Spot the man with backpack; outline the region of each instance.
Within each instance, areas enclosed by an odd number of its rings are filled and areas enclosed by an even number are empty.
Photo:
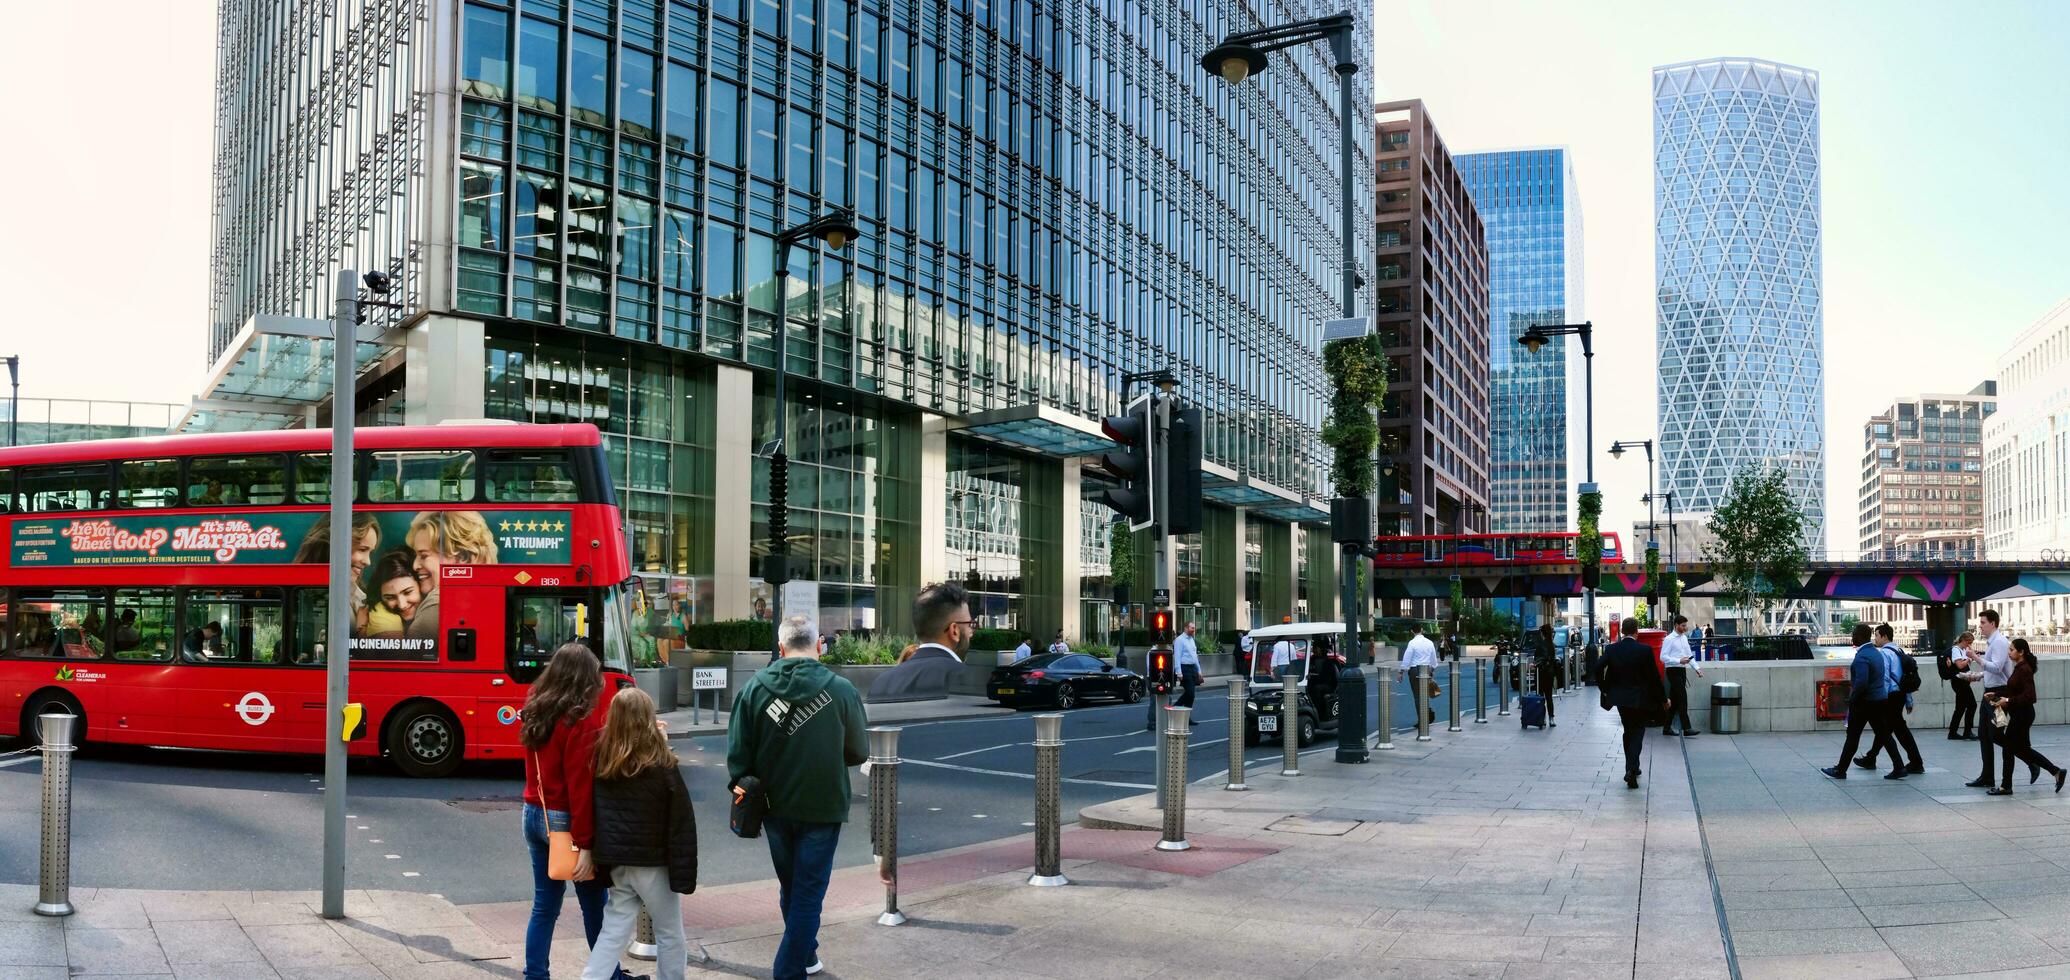
[[[1875,627],[1875,644],[1888,663],[1889,676],[1897,678],[1897,684],[1883,704],[1885,726],[1866,755],[1854,760],[1856,767],[1875,770],[1878,752],[1888,751],[1894,768],[1885,779],[1901,779],[1910,774],[1923,774],[1925,770],[1919,749],[1904,716],[1913,710],[1913,693],[1921,688],[1921,679],[1915,659],[1901,651],[1894,642],[1894,631],[1887,622]],[[1906,764],[1899,754],[1899,746],[1909,755],[1910,763]]]

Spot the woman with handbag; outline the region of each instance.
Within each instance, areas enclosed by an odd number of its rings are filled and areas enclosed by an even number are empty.
[[[601,925],[610,882],[596,875],[590,852],[593,839],[593,792],[596,741],[605,719],[601,666],[595,654],[582,642],[570,642],[557,649],[530,688],[521,716],[520,740],[525,750],[526,782],[523,794],[523,833],[529,849],[535,889],[525,942],[525,980],[549,980],[552,937],[569,882],[573,882],[588,944],[594,947]]]
[[[2036,687],[2035,678],[2038,664],[2024,637],[2011,640],[2010,656],[2013,663],[2011,675],[2004,692],[1986,696],[1996,710],[1990,724],[2003,726],[2000,745],[2003,750],[2002,775],[1999,785],[1986,791],[1990,795],[2010,795],[2015,760],[2026,762],[2030,770],[2030,784],[2038,780],[2040,771],[2047,770],[2055,777],[2055,792],[2061,793],[2069,774],[2031,746],[2031,728],[2035,720]]]

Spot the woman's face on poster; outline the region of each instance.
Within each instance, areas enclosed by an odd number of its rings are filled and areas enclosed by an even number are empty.
[[[437,588],[440,569],[447,559],[438,546],[437,534],[431,528],[422,528],[412,535],[409,542],[413,555],[413,569],[419,584],[420,591],[427,594]]]
[[[382,583],[380,596],[383,606],[390,612],[406,620],[411,619],[422,600],[422,594],[414,577],[399,577]]]
[[[379,546],[379,532],[377,528],[369,528],[355,538],[350,560],[352,573],[355,578],[362,576],[371,563],[372,554]]]

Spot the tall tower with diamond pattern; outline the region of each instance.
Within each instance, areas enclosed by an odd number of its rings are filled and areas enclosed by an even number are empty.
[[[1806,546],[1824,548],[1824,440],[1819,81],[1815,71],[1757,59],[1721,58],[1658,67],[1653,70],[1660,484],[1685,512],[1709,512],[1722,498],[1734,473],[1749,463],[1785,467],[1805,517]]]

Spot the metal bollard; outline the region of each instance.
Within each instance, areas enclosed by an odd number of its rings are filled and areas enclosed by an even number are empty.
[[[1510,671],[1508,662],[1509,654],[1498,651],[1495,668],[1495,684],[1498,701],[1498,717],[1507,717],[1510,713]]]
[[[1395,747],[1392,742],[1391,708],[1394,665],[1375,663],[1377,686],[1379,692],[1377,716],[1378,725],[1376,750],[1391,750]]]
[[[892,926],[903,924],[907,919],[898,909],[897,870],[898,842],[898,774],[900,763],[897,744],[901,727],[879,726],[868,729],[870,773],[871,839],[882,871],[889,881],[885,886],[885,908],[876,921],[879,925]]]
[[[1459,680],[1460,673],[1459,662],[1456,658],[1448,666],[1449,707],[1448,732],[1459,732],[1463,730],[1462,726],[1461,691]]]
[[[1282,703],[1280,721],[1280,734],[1283,746],[1283,776],[1301,776],[1298,759],[1299,701],[1298,679],[1289,675],[1282,678]]]
[[[1185,798],[1187,782],[1187,745],[1191,725],[1191,708],[1171,707],[1166,709],[1164,739],[1168,744],[1167,760],[1161,779],[1166,789],[1167,804],[1163,810],[1162,834],[1155,848],[1161,851],[1183,851],[1191,848],[1185,837]]]
[[[1476,699],[1474,724],[1487,724],[1486,711],[1484,676],[1485,660],[1478,657],[1475,662],[1474,674]]]
[[[1246,688],[1246,680],[1241,677],[1232,677],[1228,683],[1229,736],[1227,740],[1229,761],[1225,791],[1248,791],[1244,755]]]
[[[74,910],[69,900],[71,791],[70,756],[75,750],[72,733],[77,717],[68,713],[38,715],[43,759],[41,810],[41,848],[38,901],[33,910],[39,916],[70,916]]]
[[[652,918],[643,903],[636,921],[635,936],[626,953],[630,958],[651,962],[657,960],[658,948],[655,942]]]
[[[1035,715],[1035,865],[1028,884],[1045,887],[1067,885],[1069,880],[1060,872],[1060,780],[1063,716],[1059,714]]]
[[[1430,729],[1429,690],[1431,671],[1430,665],[1418,665],[1412,672],[1410,682],[1413,690],[1416,732],[1416,741],[1422,742],[1431,741]]]

